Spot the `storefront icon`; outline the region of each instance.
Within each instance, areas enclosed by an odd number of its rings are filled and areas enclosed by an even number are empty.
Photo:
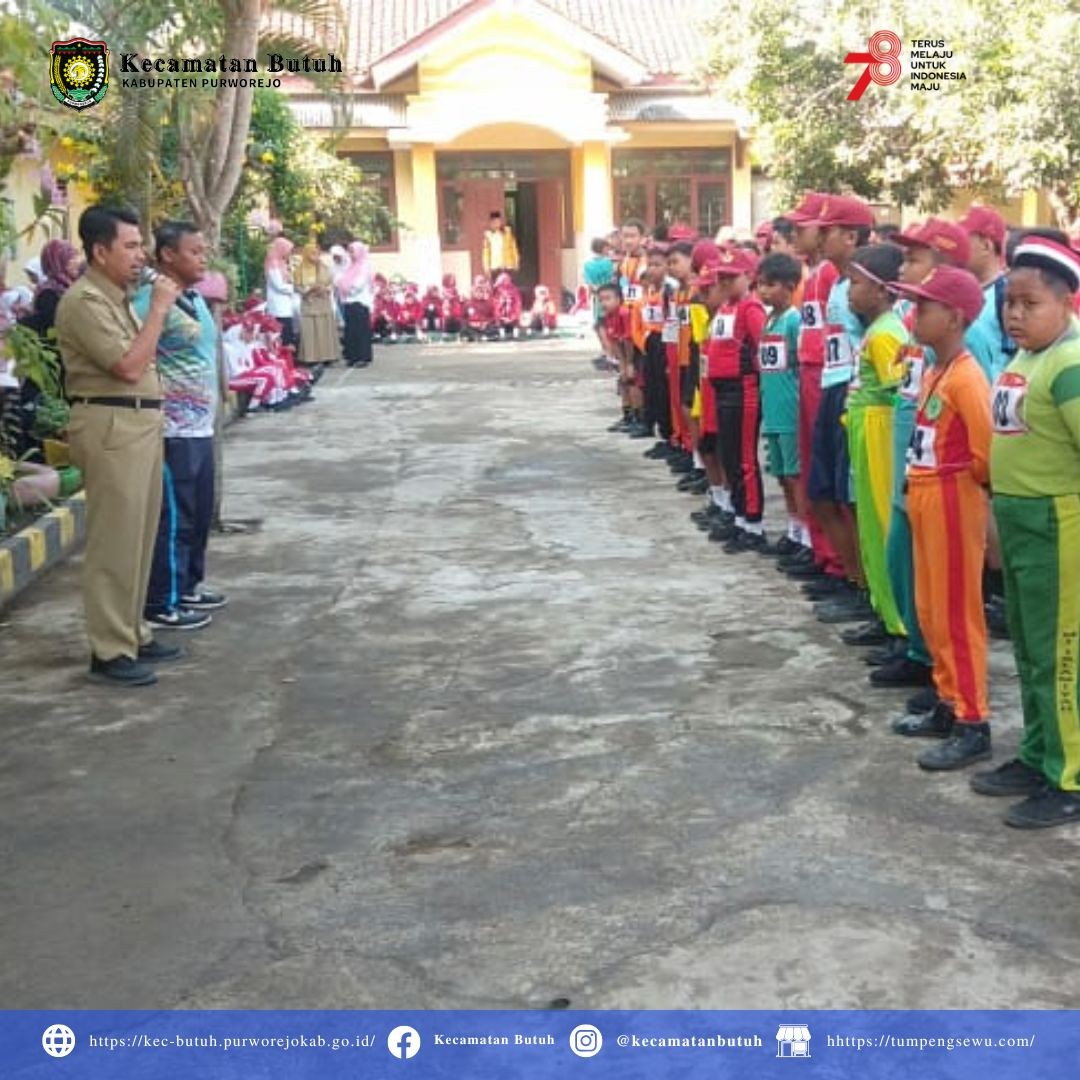
[[[777,1058],[810,1058],[810,1033],[807,1026],[780,1026],[776,1036],[778,1046],[777,1053]]]

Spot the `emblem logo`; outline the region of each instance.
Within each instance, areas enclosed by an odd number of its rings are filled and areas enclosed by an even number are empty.
[[[51,85],[54,96],[58,101],[76,110],[86,109],[95,105],[104,97],[108,86],[108,50],[105,42],[76,38],[71,40],[53,42],[51,50]]]

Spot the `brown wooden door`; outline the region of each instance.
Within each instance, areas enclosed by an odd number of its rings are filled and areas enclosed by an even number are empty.
[[[564,185],[562,179],[543,179],[536,183],[537,242],[538,246],[538,283],[546,285],[558,305],[560,297],[561,281],[561,254],[563,239],[564,207]]]
[[[504,198],[504,182],[500,180],[466,180],[464,184],[462,204],[462,233],[469,248],[471,259],[471,274],[473,278],[483,272],[482,250],[484,233],[488,225],[489,215],[494,210],[503,210]],[[471,287],[471,280],[467,283],[459,283],[459,287]]]

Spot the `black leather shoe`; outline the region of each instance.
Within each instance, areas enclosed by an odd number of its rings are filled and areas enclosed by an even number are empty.
[[[918,766],[927,771],[955,771],[992,757],[990,724],[986,723],[956,723],[947,739],[942,743],[923,752],[917,759]]]
[[[152,640],[148,645],[139,646],[138,660],[143,663],[164,663],[178,660],[184,656],[184,650],[177,646],[169,646]]]
[[[1024,797],[1036,794],[1047,787],[1046,779],[1041,770],[1036,769],[1018,759],[1014,759],[993,770],[976,774],[970,781],[970,787],[974,792],[991,797]]]
[[[1046,828],[1080,822],[1080,794],[1047,788],[1032,795],[1009,810],[1004,819],[1007,825],[1020,829],[1031,829]]]
[[[850,646],[863,647],[881,646],[888,644],[890,636],[886,631],[883,623],[878,618],[857,627],[850,628],[842,632],[841,639],[843,643]]]
[[[157,681],[157,677],[152,668],[128,657],[120,657],[105,661],[92,657],[90,667],[90,677],[93,681],[122,688],[128,688],[154,685]]]
[[[953,709],[945,703],[940,703],[930,714],[917,714],[905,716],[893,722],[892,732],[907,737],[938,738],[945,739],[952,733],[955,723]]]
[[[869,680],[872,685],[878,687],[909,687],[920,688],[930,686],[932,682],[932,668],[911,660],[906,655],[875,669],[870,673]]]

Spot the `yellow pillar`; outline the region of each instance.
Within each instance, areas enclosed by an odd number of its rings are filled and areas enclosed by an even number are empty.
[[[732,149],[733,159],[732,188],[732,224],[736,230],[752,231],[754,225],[753,221],[751,165],[748,143],[736,136]]]
[[[1022,193],[1021,204],[1021,226],[1036,227],[1040,224],[1039,205],[1039,192],[1034,189],[1027,189]]]
[[[607,234],[615,223],[614,218],[610,146],[602,142],[587,142],[573,149],[571,156],[574,233],[579,275],[581,264],[590,257],[590,243],[593,238]]]
[[[430,145],[418,145],[411,148],[394,151],[396,215],[401,223],[398,232],[398,252],[388,264],[422,286],[438,282],[441,277],[437,190],[434,151]]]

